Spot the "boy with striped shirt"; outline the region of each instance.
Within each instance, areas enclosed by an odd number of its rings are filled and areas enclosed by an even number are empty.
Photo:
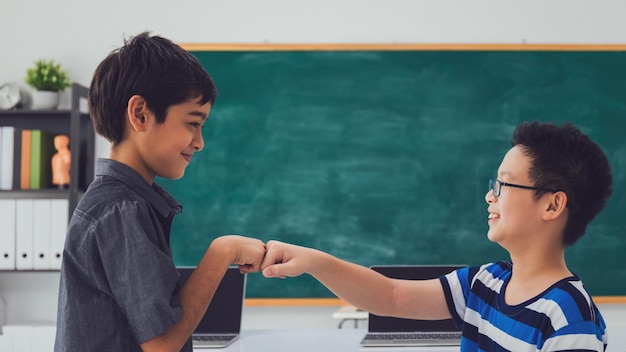
[[[612,191],[612,176],[607,157],[592,140],[570,123],[560,125],[534,122],[523,123],[514,130],[511,148],[502,160],[495,180],[491,180],[485,199],[488,206],[488,238],[505,248],[510,253],[510,260],[461,269],[436,279],[415,281],[391,279],[362,266],[347,262],[320,251],[273,241],[266,243],[267,253],[261,267],[266,277],[288,277],[309,273],[342,299],[373,314],[413,319],[452,319],[463,327],[461,351],[605,351],[607,344],[606,327],[603,318],[579,278],[568,269],[565,260],[565,249],[584,235],[587,225],[603,208]]]

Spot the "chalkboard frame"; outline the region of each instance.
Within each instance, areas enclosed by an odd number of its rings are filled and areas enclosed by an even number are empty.
[[[362,50],[391,51],[427,51],[431,50],[442,51],[562,51],[626,51],[626,45],[618,44],[492,44],[398,44],[349,44],[315,43],[293,44],[234,44],[230,43],[220,44],[190,43],[182,43],[181,47],[191,52],[206,51],[333,51],[358,51]],[[246,299],[254,305],[273,304],[271,305],[291,304],[284,302],[296,301],[300,304],[306,304],[307,299],[297,298],[275,299],[251,299]],[[626,296],[594,296],[599,303],[626,303]],[[337,300],[316,298],[307,300],[319,306],[323,300],[337,301]]]

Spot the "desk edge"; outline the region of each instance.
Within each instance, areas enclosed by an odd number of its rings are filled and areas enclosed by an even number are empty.
[[[345,306],[350,304],[339,298],[246,298],[244,302],[244,306]],[[596,304],[626,304],[626,296],[594,296],[593,299]]]

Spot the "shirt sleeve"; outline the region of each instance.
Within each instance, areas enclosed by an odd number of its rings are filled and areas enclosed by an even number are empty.
[[[147,204],[140,201],[125,201],[117,204],[100,218],[96,225],[96,248],[94,252],[99,258],[93,260],[100,260],[103,270],[103,277],[111,295],[124,314],[137,340],[141,343],[162,334],[182,318],[182,308],[177,296],[179,288],[177,272],[166,239],[162,238],[163,230],[157,227],[160,223]]]
[[[465,268],[459,269],[439,278],[442,284],[447,304],[453,320],[457,326],[461,326],[464,321],[467,300],[470,292],[470,280],[469,278],[470,268]]]

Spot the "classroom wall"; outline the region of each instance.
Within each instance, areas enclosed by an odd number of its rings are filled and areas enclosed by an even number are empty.
[[[554,43],[577,44],[626,44],[626,24],[621,15],[626,12],[626,2],[622,0],[550,0],[505,1],[497,0],[402,0],[386,1],[364,0],[308,0],[300,1],[282,0],[242,1],[188,0],[176,3],[162,0],[141,1],[137,0],[84,1],[68,0],[44,1],[38,0],[2,1],[0,7],[0,84],[12,81],[22,84],[26,70],[38,58],[50,58],[60,62],[75,82],[87,85],[97,64],[126,37],[147,29],[181,43],[461,43]],[[99,137],[96,149],[97,156],[107,156],[109,144]],[[69,105],[69,95],[66,91],[61,98],[61,107]]]
[[[254,1],[232,0],[186,0],[179,2],[160,0],[115,0],[101,1],[53,0],[0,0],[0,83],[13,81],[22,85],[26,70],[38,58],[49,58],[60,62],[75,82],[87,85],[97,64],[126,37],[147,29],[181,43],[477,43],[493,43],[626,44],[626,22],[622,18],[626,11],[625,0],[536,0],[514,1],[490,0],[300,0],[272,0]],[[7,287],[0,287],[0,292],[9,303],[8,309],[16,305],[37,312],[37,319],[47,321],[55,320],[56,282],[54,272],[43,284],[36,272],[33,277],[20,275],[15,279],[27,286],[24,291],[7,293]],[[99,137],[95,153],[99,156],[108,156],[108,143]],[[15,314],[22,319],[30,318],[22,312],[0,311],[0,324],[6,315]],[[61,107],[69,107],[69,95],[67,91],[61,97]],[[619,332],[625,324],[610,322]],[[622,310],[614,310],[616,316],[623,317]]]

